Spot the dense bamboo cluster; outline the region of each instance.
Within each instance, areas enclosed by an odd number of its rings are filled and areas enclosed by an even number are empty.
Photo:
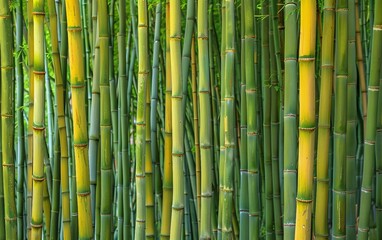
[[[0,239],[244,239],[348,239],[373,240],[382,239],[382,60],[382,0],[199,0],[61,0],[46,0],[12,1],[0,0],[0,118]]]

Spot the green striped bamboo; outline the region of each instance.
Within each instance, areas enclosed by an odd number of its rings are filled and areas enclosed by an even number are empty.
[[[323,30],[326,34],[323,35],[321,52],[321,66],[320,97],[318,130],[317,161],[317,176],[316,199],[320,200],[315,202],[315,219],[314,234],[317,239],[329,239],[328,216],[329,184],[329,167],[330,131],[330,126],[332,103],[333,70],[334,66],[334,44],[335,14],[334,10],[335,6],[335,0],[326,0],[324,3]]]
[[[182,64],[180,38],[181,40],[181,15],[180,0],[170,0],[170,27],[169,31],[170,37],[169,41],[171,60],[171,70],[172,92],[171,98],[172,118],[172,128],[173,132],[172,139],[173,144],[172,149],[173,189],[174,193],[173,192],[171,219],[170,239],[180,239],[182,234],[182,228],[184,205],[184,177],[183,173],[184,153],[184,145],[183,141],[184,137],[184,110],[182,106],[183,92],[181,73],[181,68]]]
[[[340,239],[344,238],[346,234],[346,162],[346,124],[347,114],[346,109],[347,92],[348,70],[348,5],[347,0],[338,0],[336,8],[336,35],[335,58],[336,69],[335,90],[335,98],[334,131],[334,148],[333,171],[333,206],[335,206],[332,213],[333,227],[332,238],[335,239],[339,238]]]
[[[297,2],[294,0],[286,0],[285,3],[284,15],[285,19],[285,35],[284,39],[285,49],[284,56],[285,70],[284,115],[284,170],[283,174],[284,180],[284,187],[283,191],[284,199],[284,219],[284,239],[289,240],[293,239],[295,234],[296,199],[297,178],[296,174],[297,170],[297,115],[298,97],[297,93],[298,81],[298,64],[297,60],[298,48],[298,41]]]
[[[44,133],[45,127],[44,123],[45,115],[45,107],[44,109],[45,102],[44,93],[45,83],[44,77],[45,73],[44,54],[44,0],[33,0],[33,14],[34,36],[34,67],[33,71],[34,77],[35,93],[34,97],[35,111],[33,117],[33,168],[32,172],[33,190],[31,224],[31,239],[39,239],[42,237],[43,219],[43,200],[44,172]]]
[[[299,50],[300,99],[299,120],[299,152],[298,169],[303,169],[298,174],[297,196],[296,199],[297,203],[296,214],[296,226],[295,239],[310,239],[311,235],[311,222],[313,182],[313,166],[314,154],[315,136],[314,132],[315,128],[315,56],[316,34],[316,1],[312,0],[302,0],[301,5],[300,43]]]
[[[100,157],[101,163],[100,168],[101,166],[101,208],[100,212],[101,216],[101,225],[100,234],[101,239],[111,239],[112,225],[112,199],[113,193],[112,184],[113,178],[112,161],[111,124],[112,126],[111,117],[111,103],[109,80],[109,30],[107,6],[107,2],[102,0],[98,0],[98,13],[99,21],[98,19],[100,54],[100,132],[100,139],[101,153]]]
[[[347,115],[346,138],[346,205],[346,239],[351,240],[356,239],[356,193],[357,189],[356,180],[356,168],[357,134],[358,117],[357,116],[357,92],[356,51],[356,36],[355,27],[356,23],[355,14],[355,4],[354,0],[348,2],[349,11],[348,18],[348,71],[347,94]]]
[[[145,235],[146,219],[146,211],[145,207],[146,203],[146,199],[145,195],[146,191],[145,186],[146,186],[145,171],[145,153],[146,117],[146,101],[147,89],[146,85],[148,80],[149,72],[148,49],[148,30],[147,7],[147,2],[144,0],[138,2],[138,75],[138,92],[136,126],[137,131],[136,138],[136,169],[135,173],[136,191],[137,196],[135,236],[136,239],[143,239]]]
[[[378,97],[380,84],[379,81],[381,64],[382,60],[380,56],[382,39],[382,15],[377,13],[382,7],[382,0],[375,0],[374,7],[375,14],[371,48],[371,56],[370,71],[368,91],[368,104],[366,130],[365,132],[363,174],[362,181],[358,231],[358,239],[362,240],[367,239],[369,230],[369,219],[371,203],[372,187],[374,167],[375,146],[377,117],[378,109]]]
[[[199,48],[198,57],[199,74],[198,95],[200,103],[199,107],[200,115],[200,152],[201,174],[201,189],[200,234],[200,239],[212,239],[211,217],[212,213],[211,209],[212,205],[212,184],[213,174],[212,170],[213,166],[212,135],[212,129],[210,125],[212,121],[211,114],[211,95],[210,97],[211,88],[209,72],[208,25],[208,1],[202,1],[198,3],[197,18],[198,50]],[[199,129],[195,129],[194,131],[199,131]]]
[[[86,89],[84,83],[85,83],[84,62],[83,58],[77,56],[82,56],[83,52],[83,43],[81,37],[81,23],[79,2],[72,0],[66,0],[66,6],[68,26],[68,35],[69,57],[70,74],[72,98],[73,136],[74,152],[74,156],[76,164],[76,170],[77,176],[76,180],[78,208],[78,221],[79,225],[78,230],[78,235],[79,239],[88,239],[92,237],[92,226],[90,198],[89,164],[88,157],[88,135],[85,104]]]
[[[14,72],[13,49],[12,16],[8,2],[4,0],[0,2],[0,30],[1,36],[0,41],[1,63],[1,114],[2,136],[2,166],[4,202],[4,208],[5,234],[6,239],[17,239],[17,221],[16,198],[14,183],[15,179],[15,168],[14,145]]]
[[[165,60],[166,62],[165,66],[166,71],[165,102],[165,134],[164,145],[163,182],[163,199],[162,212],[161,235],[161,239],[170,239],[171,214],[171,209],[173,193],[173,181],[172,158],[171,156],[172,152],[172,105],[171,98],[172,92],[171,69],[171,59],[169,43],[170,30],[170,0],[166,0],[166,12],[165,16],[166,22],[166,56]]]

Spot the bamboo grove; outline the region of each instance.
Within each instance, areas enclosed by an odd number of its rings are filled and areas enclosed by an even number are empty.
[[[382,239],[382,88],[382,0],[106,0],[0,0],[0,104],[1,116],[0,135],[0,239],[224,239],[318,239],[347,239],[372,240]]]

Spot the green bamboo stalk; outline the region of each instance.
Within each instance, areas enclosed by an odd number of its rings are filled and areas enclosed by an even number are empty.
[[[136,138],[136,168],[135,175],[137,198],[135,239],[143,239],[145,235],[146,219],[146,211],[145,207],[146,203],[146,198],[145,196],[146,192],[145,185],[146,187],[145,170],[145,149],[146,141],[145,143],[146,127],[146,100],[147,88],[146,86],[149,72],[148,51],[148,35],[147,2],[144,0],[138,2],[138,57],[138,89],[137,96],[138,94],[136,125],[136,129],[137,133]]]
[[[198,56],[199,74],[198,95],[200,103],[199,107],[200,113],[200,145],[201,181],[201,188],[200,235],[200,239],[211,239],[212,237],[211,219],[212,211],[211,212],[212,202],[213,156],[212,129],[210,125],[212,120],[211,115],[211,86],[209,72],[209,55],[208,20],[208,1],[203,1],[198,3],[197,16],[198,47],[199,51]],[[199,129],[195,129],[197,132]]]
[[[271,107],[270,76],[270,71],[269,60],[270,54],[268,50],[269,46],[269,16],[268,18],[269,8],[268,3],[264,2],[262,6],[262,12],[263,18],[261,22],[261,41],[262,49],[261,56],[262,70],[261,74],[262,78],[262,85],[263,107],[263,123],[264,141],[263,145],[264,151],[265,189],[265,219],[266,239],[274,239],[274,233],[273,226],[274,222],[273,205],[272,173],[271,146],[271,131],[270,127],[271,115]]]
[[[158,143],[157,130],[157,124],[158,94],[158,88],[159,66],[159,55],[160,39],[161,7],[161,3],[158,3],[156,7],[155,16],[155,27],[154,36],[153,55],[151,95],[150,119],[151,137],[151,144],[150,144],[152,156],[152,161],[154,165],[154,172],[155,194],[155,231],[154,233],[156,237],[159,235],[159,232],[157,219],[159,219],[159,212],[158,212],[160,204],[159,188],[160,174]]]
[[[60,227],[59,221],[60,205],[59,207],[60,187],[60,163],[59,159],[61,154],[60,153],[60,148],[58,122],[57,118],[56,117],[55,123],[54,148],[53,167],[52,190],[52,197],[51,212],[50,233],[50,237],[52,240],[59,239],[59,225]]]
[[[23,216],[25,210],[24,205],[24,179],[25,154],[24,119],[23,117],[24,111],[23,107],[24,103],[24,84],[23,61],[23,54],[21,50],[23,37],[22,33],[23,21],[23,10],[22,1],[19,1],[16,10],[16,58],[15,60],[17,92],[16,107],[16,118],[18,126],[17,145],[17,212],[17,224],[18,240],[24,239],[24,233],[25,227]]]
[[[0,1],[0,28],[1,36],[0,41],[1,63],[1,113],[2,135],[2,170],[4,202],[5,239],[17,239],[17,221],[16,198],[14,183],[15,177],[14,137],[14,73],[13,48],[12,17],[9,6],[8,1]]]
[[[28,127],[28,145],[27,143],[28,148],[27,157],[28,155],[27,164],[27,230],[27,236],[30,240],[31,234],[31,226],[32,192],[32,176],[33,142],[33,121],[32,121],[34,113],[34,82],[33,65],[34,57],[34,36],[33,11],[33,1],[28,1],[27,9],[28,27],[28,60],[29,92]],[[0,217],[0,230],[4,229],[4,221]],[[3,183],[0,184],[2,190]],[[5,231],[0,231],[1,233],[5,233]],[[2,176],[1,179],[2,182]]]
[[[249,64],[242,64],[241,65],[240,102],[240,160],[240,197],[239,201],[240,223],[241,224],[240,231],[240,239],[248,239],[249,235],[249,201],[248,176],[249,174],[248,169],[248,165],[247,136],[247,106],[246,83],[247,79],[246,70],[248,68],[253,68],[250,60],[245,58],[246,49],[251,49],[251,46],[245,41],[248,36],[246,35],[248,27],[247,25],[253,25],[253,21],[246,14],[245,10],[248,10],[249,7],[248,2],[243,2],[241,8],[241,20],[240,18],[241,26],[241,62],[245,63],[245,60],[249,60]],[[247,21],[246,17],[251,20]],[[252,50],[248,50],[249,53]]]
[[[344,238],[346,234],[346,162],[346,120],[347,116],[346,105],[347,92],[348,70],[348,2],[344,0],[342,1],[337,1],[336,12],[336,35],[335,58],[336,68],[335,91],[335,100],[334,131],[334,148],[333,171],[333,206],[335,206],[332,213],[333,223],[333,230],[332,235],[333,239]]]
[[[372,35],[371,54],[370,72],[368,90],[368,101],[367,119],[364,146],[364,156],[362,180],[361,194],[358,229],[358,239],[363,240],[368,238],[369,227],[369,219],[371,204],[373,175],[374,169],[375,149],[376,129],[378,109],[378,97],[380,84],[379,80],[380,76],[380,69],[382,60],[381,57],[382,23],[382,15],[377,13],[382,7],[382,0],[375,0],[374,7],[375,14],[373,31]]]
[[[146,81],[146,103],[145,112],[146,110],[145,117],[146,127],[145,140],[146,144],[145,145],[145,176],[146,180],[145,187],[146,194],[145,192],[146,201],[145,205],[146,209],[146,220],[145,239],[154,239],[155,235],[154,214],[154,197],[153,192],[154,194],[153,179],[153,168],[151,152],[151,136],[150,115],[151,85],[151,79],[149,74]]]
[[[295,239],[310,239],[311,235],[311,224],[313,181],[313,171],[315,136],[314,132],[315,128],[315,56],[316,34],[316,1],[312,0],[303,0],[301,3],[300,37],[299,56],[300,98],[299,121],[299,154],[298,167],[301,171],[298,172],[298,177],[296,213],[296,222]]]
[[[98,150],[99,146],[100,136],[100,92],[99,85],[100,77],[99,73],[100,69],[100,47],[98,35],[98,26],[95,26],[96,30],[97,38],[96,42],[94,44],[94,65],[93,76],[92,91],[93,97],[92,95],[91,115],[90,113],[91,122],[89,130],[89,159],[91,195],[91,199],[92,219],[93,231],[95,227],[95,204],[96,200],[97,166]]]
[[[248,111],[247,116],[247,122],[248,126],[247,133],[247,144],[251,147],[247,147],[248,163],[248,174],[249,218],[248,235],[250,239],[258,239],[260,235],[260,197],[259,193],[260,189],[259,178],[259,148],[258,138],[259,130],[257,115],[258,106],[257,95],[258,94],[257,83],[258,79],[255,75],[256,68],[255,63],[255,53],[256,49],[255,42],[256,35],[255,34],[255,25],[253,19],[256,2],[248,1],[244,1],[245,27],[245,37],[244,41],[245,47],[245,63],[247,63],[245,67],[246,95],[246,107]]]
[[[382,225],[382,219],[381,208],[382,202],[381,193],[379,188],[381,183],[381,175],[380,171],[382,167],[382,161],[380,161],[382,154],[380,147],[382,144],[382,113],[380,108],[378,108],[376,130],[376,154],[375,152],[376,158],[376,198],[375,196],[376,213],[377,237],[382,236],[382,228],[381,223]],[[382,97],[380,93],[378,99],[378,103],[379,105],[382,101]],[[380,74],[380,83],[381,85],[382,78],[382,74]]]
[[[123,239],[130,239],[131,235],[129,226],[130,220],[129,192],[130,172],[130,167],[128,155],[128,127],[129,121],[127,117],[127,95],[126,58],[124,54],[126,52],[128,56],[129,51],[126,51],[126,0],[119,0],[119,14],[120,20],[119,27],[118,44],[119,60],[118,58],[119,67],[118,71],[119,75],[120,89],[120,106],[121,104],[120,118],[121,126],[120,133],[122,136],[121,141],[122,155],[120,161],[123,165],[118,164],[119,171],[122,172],[122,179],[123,193],[122,199],[123,203],[119,203],[118,209],[123,209],[121,224],[120,222],[118,225],[119,236],[121,236],[122,234]],[[120,237],[117,239],[121,239]]]
[[[111,137],[111,106],[109,79],[109,30],[107,6],[107,2],[101,0],[98,2],[99,32],[100,56],[100,145],[102,149],[100,158],[101,162],[101,189],[102,193],[101,198],[101,208],[100,212],[101,216],[101,222],[100,237],[103,239],[111,239],[112,225],[112,180],[113,176],[112,167],[112,158],[111,160],[112,153],[111,146],[112,148]]]
[[[357,189],[356,180],[356,168],[357,134],[358,119],[357,116],[357,92],[356,51],[356,34],[355,27],[356,23],[355,14],[355,4],[354,0],[348,2],[349,11],[348,18],[348,71],[347,94],[347,115],[346,138],[346,211],[346,239],[351,240],[356,239],[356,193]]]
[[[233,68],[235,56],[235,38],[234,40],[235,25],[234,4],[233,0],[226,0],[226,24],[225,26],[226,30],[224,38],[226,38],[225,51],[226,56],[225,59],[225,78],[223,87],[225,88],[224,99],[225,100],[224,107],[224,115],[220,116],[224,119],[224,143],[225,147],[223,176],[222,195],[223,203],[222,208],[222,239],[231,239],[233,236],[232,220],[233,198],[233,187],[235,140],[235,120],[232,116],[235,114],[234,77],[234,72]]]
[[[221,14],[222,18],[221,31],[221,52],[220,50],[221,56],[220,58],[221,62],[221,100],[220,104],[221,108],[220,115],[219,138],[220,146],[219,171],[219,193],[218,216],[218,240],[222,239],[223,222],[222,224],[223,216],[223,196],[222,198],[223,190],[223,185],[225,164],[224,160],[225,158],[225,150],[224,127],[224,122],[223,117],[225,110],[225,98],[222,96],[225,96],[225,70],[226,48],[226,6],[226,1],[222,0]]]
[[[282,77],[277,74],[278,70],[277,66],[280,65],[279,36],[275,37],[274,34],[278,32],[277,25],[277,21],[274,19],[277,18],[277,14],[275,12],[276,4],[274,0],[270,4],[270,10],[272,18],[270,22],[270,30],[269,34],[270,39],[273,39],[273,43],[270,44],[270,77],[271,107],[271,148],[272,170],[272,178],[273,200],[274,215],[275,227],[276,239],[281,239],[283,234],[282,225],[280,190],[279,167],[279,130],[280,122],[279,124],[280,110],[280,91],[281,81]],[[278,53],[276,50],[277,47]],[[280,74],[281,76],[281,69]]]
[[[79,228],[78,237],[81,239],[87,239],[92,237],[92,224],[90,198],[89,162],[88,159],[88,135],[85,104],[85,98],[86,94],[84,69],[85,69],[84,61],[82,57],[76,57],[77,55],[82,56],[84,48],[81,38],[81,21],[79,13],[80,11],[79,2],[72,0],[67,0],[66,5],[68,25],[69,54],[70,77],[71,81],[73,129],[73,139],[76,168],[76,172],[78,176],[76,180],[78,208],[78,218]]]
[[[43,217],[43,188],[45,179],[44,176],[44,133],[45,127],[44,123],[45,117],[44,79],[45,74],[44,53],[44,0],[33,0],[33,8],[34,42],[34,67],[33,72],[34,76],[35,92],[34,98],[35,110],[33,117],[33,168],[32,172],[33,190],[31,224],[31,239],[39,239],[42,237]]]
[[[172,158],[171,156],[172,152],[172,105],[171,98],[172,92],[171,69],[171,57],[169,43],[170,34],[169,30],[170,26],[170,0],[166,0],[166,12],[165,16],[166,22],[166,62],[165,67],[166,73],[166,83],[165,89],[166,93],[165,98],[165,123],[164,156],[163,171],[164,175],[163,180],[163,199],[162,212],[161,235],[162,240],[170,238],[171,214],[171,209],[173,193],[173,181]]]
[[[298,76],[297,72],[298,66],[297,58],[298,50],[298,41],[297,2],[294,0],[286,0],[284,12],[285,22],[285,53],[284,51],[285,59],[285,76],[284,121],[284,170],[283,174],[284,180],[284,187],[283,191],[284,199],[284,239],[289,240],[294,239],[295,232],[296,196],[297,178],[296,174],[297,170],[297,106],[298,96],[297,98]]]
[[[169,31],[170,37],[169,41],[171,58],[171,70],[172,92],[171,101],[172,113],[173,133],[172,137],[173,143],[172,147],[173,191],[174,189],[171,218],[170,240],[181,239],[184,205],[184,177],[183,173],[184,153],[184,145],[183,141],[184,137],[184,110],[182,105],[183,93],[183,87],[181,72],[182,61],[181,56],[181,47],[180,43],[181,35],[181,15],[180,0],[170,0],[170,27]]]
[[[314,234],[317,239],[329,239],[328,215],[329,185],[329,166],[330,134],[330,126],[332,103],[333,67],[334,69],[334,56],[333,51],[334,47],[335,11],[334,13],[335,1],[333,0],[327,0],[324,2],[323,17],[323,30],[326,34],[323,35],[321,52],[321,70],[320,97],[318,130],[317,163],[317,176],[316,199],[319,200],[315,202],[315,221]]]

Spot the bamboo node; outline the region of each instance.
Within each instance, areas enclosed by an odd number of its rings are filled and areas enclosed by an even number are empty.
[[[204,40],[208,40],[208,35],[202,35],[198,36],[198,39]]]
[[[337,8],[336,10],[337,12],[346,11],[347,13],[348,9],[349,8]]]
[[[297,170],[289,169],[287,169],[282,171],[285,173],[297,173]]]
[[[364,144],[374,146],[375,145],[375,141],[366,140],[365,139]]]
[[[77,192],[77,196],[83,197],[88,196],[90,195],[90,191],[85,191],[87,192]]]
[[[43,224],[39,224],[33,223],[31,222],[30,224],[32,228],[42,228]]]
[[[84,88],[85,86],[85,84],[71,84],[71,88],[77,89],[78,88]]]
[[[225,53],[231,53],[229,52],[235,53],[236,51],[237,50],[233,48],[231,49],[229,48],[225,50]]]
[[[45,12],[34,11],[33,10],[32,15],[36,15],[45,16]]]
[[[299,57],[299,61],[302,62],[308,62],[316,60],[315,59],[315,57]]]
[[[247,136],[258,136],[259,134],[255,131],[248,131],[247,134]]]
[[[299,130],[308,131],[314,131],[315,129],[315,127],[299,127]]]
[[[379,85],[377,86],[370,86],[368,87],[368,91],[377,92],[379,91]]]
[[[336,78],[348,78],[348,75],[346,74],[340,74],[336,75]]]
[[[16,221],[17,219],[17,217],[10,217],[12,218],[4,216],[4,219],[7,221]]]
[[[3,163],[2,166],[5,167],[13,167],[16,165],[12,163]]]
[[[358,231],[361,232],[369,232],[369,228],[364,228],[358,227]]]
[[[296,197],[296,201],[299,202],[306,203],[310,203],[314,200],[308,199],[304,199]]]
[[[373,28],[373,30],[378,31],[382,31],[382,25],[374,25]]]
[[[365,193],[371,193],[372,191],[372,189],[370,188],[361,187],[361,191]]]
[[[41,125],[43,126],[41,126],[34,124],[33,123],[32,129],[38,131],[44,131],[45,130],[45,126]]]
[[[83,29],[79,26],[73,26],[69,27],[68,25],[67,30],[69,32],[73,32],[80,31]]]
[[[183,211],[184,210],[184,206],[174,206],[173,204],[172,208],[173,210],[178,211]]]
[[[36,175],[32,174],[32,180],[39,182],[41,182],[45,180],[45,179],[44,175],[43,177],[34,176]]]
[[[322,63],[321,68],[330,68],[330,69],[334,68],[334,65],[332,64],[323,64]]]
[[[33,70],[33,73],[36,75],[45,75],[45,71],[39,71]]]
[[[288,58],[284,58],[284,62],[291,61],[297,61],[297,58],[293,57],[286,57]]]
[[[10,15],[0,15],[0,19],[4,19],[9,18],[12,16]]]
[[[88,145],[87,141],[86,143],[74,143],[73,145],[76,149],[76,147],[81,148],[86,148]]]
[[[5,70],[11,70],[15,67],[11,66],[1,66],[0,69]]]
[[[296,225],[293,221],[292,223],[284,223],[283,226],[294,227]]]
[[[344,191],[332,189],[332,192],[340,195],[345,195],[346,193],[346,191]]]
[[[260,212],[256,212],[252,213],[249,213],[249,217],[259,217],[260,216]]]
[[[315,236],[318,237],[324,238],[328,238],[330,236],[328,234],[324,234],[316,233]]]
[[[4,118],[12,118],[15,116],[11,114],[2,114],[1,116]]]

